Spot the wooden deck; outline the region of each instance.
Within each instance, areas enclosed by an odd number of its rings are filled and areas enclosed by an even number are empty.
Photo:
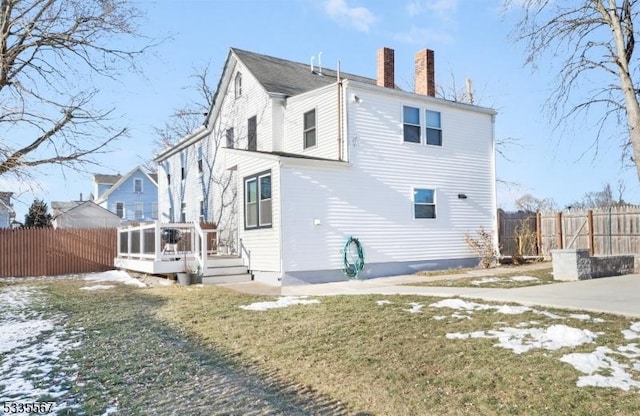
[[[196,223],[162,223],[156,222],[118,228],[117,253],[114,263],[116,268],[154,275],[167,275],[186,272],[200,275],[204,283],[225,283],[251,280],[250,267],[250,252],[241,249],[237,254],[235,248],[221,245],[217,230],[204,228]],[[177,242],[167,241],[168,236],[176,232],[166,230],[178,230],[181,237]],[[238,245],[242,248],[241,241]]]

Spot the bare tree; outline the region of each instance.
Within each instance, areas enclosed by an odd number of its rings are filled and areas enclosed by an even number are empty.
[[[527,212],[550,211],[557,209],[557,205],[555,201],[551,198],[544,198],[540,199],[530,194],[525,194],[515,200],[515,206],[517,210]]]
[[[78,170],[85,164],[97,163],[93,156],[106,151],[110,143],[126,134],[126,128],[113,126],[112,109],[95,109],[91,104],[99,89],[92,86],[97,76],[116,81],[121,70],[135,68],[136,57],[149,45],[136,49],[119,48],[116,43],[121,40],[142,40],[135,27],[141,13],[125,0],[0,0],[0,127],[0,176],[10,174],[22,179],[31,177],[34,168],[44,165],[57,165]]]
[[[624,198],[625,187],[623,182],[619,180],[615,193],[610,184],[606,183],[601,191],[586,192],[580,200],[576,201],[569,205],[569,208],[587,209],[604,208],[628,205]]]
[[[640,104],[638,100],[639,87],[637,83],[638,71],[638,60],[634,58],[635,44],[634,26],[637,20],[640,6],[637,0],[587,0],[563,1],[541,0],[505,0],[509,10],[522,10],[523,14],[513,33],[515,39],[526,43],[526,64],[534,65],[547,52],[562,57],[557,84],[547,102],[551,114],[556,121],[556,126],[562,124],[567,117],[596,114],[597,127],[595,141],[596,146],[607,126],[624,126],[623,159],[629,158],[634,163],[640,180]],[[615,139],[613,133],[609,140]]]
[[[210,76],[210,62],[202,68],[194,68],[191,78],[196,82],[191,85],[184,88],[195,91],[195,99],[181,107],[174,110],[167,121],[162,126],[154,128],[156,136],[154,142],[157,153],[176,144],[181,138],[185,137],[202,125],[213,103],[215,90],[212,87]]]

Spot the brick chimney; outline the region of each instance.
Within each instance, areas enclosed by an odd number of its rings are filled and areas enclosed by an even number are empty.
[[[394,50],[389,48],[383,47],[378,50],[377,57],[377,85],[380,86],[393,89],[395,87],[394,72]]]
[[[431,49],[425,49],[418,52],[415,56],[415,93],[417,94],[435,97],[435,76],[434,53]]]

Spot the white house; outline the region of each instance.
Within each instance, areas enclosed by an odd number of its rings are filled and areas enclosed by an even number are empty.
[[[11,228],[13,219],[15,218],[15,212],[13,206],[11,202],[12,192],[0,192],[0,228]]]
[[[215,221],[229,251],[250,257],[250,268],[256,280],[272,284],[291,284],[345,279],[344,269],[353,271],[353,244],[347,245],[347,266],[344,259],[345,245],[350,237],[357,238],[364,252],[364,268],[358,276],[364,278],[478,264],[465,242],[465,233],[473,233],[480,227],[496,231],[494,124],[496,112],[492,109],[435,98],[434,52],[424,49],[415,56],[415,92],[402,91],[394,84],[394,51],[385,47],[378,51],[377,80],[232,48],[228,55],[210,113],[201,128],[157,156],[160,219],[166,221]]]

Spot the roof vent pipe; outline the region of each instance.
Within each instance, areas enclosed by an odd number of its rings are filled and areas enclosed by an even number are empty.
[[[314,71],[314,61],[315,57],[313,56],[311,56],[310,61],[311,61],[310,65],[310,69],[313,74]]]
[[[324,75],[322,74],[322,70],[321,57],[323,52],[319,52],[318,57],[318,75]]]

